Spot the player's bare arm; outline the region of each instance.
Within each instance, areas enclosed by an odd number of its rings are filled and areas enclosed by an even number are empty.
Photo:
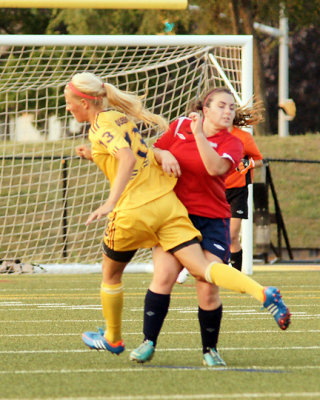
[[[180,177],[181,173],[180,166],[177,160],[170,151],[157,148],[153,148],[156,160],[162,167],[163,171],[167,173],[167,174],[171,176],[173,174],[176,178]]]
[[[231,166],[231,162],[225,158],[221,157],[211,146],[207,139],[202,127],[203,125],[203,117],[199,113],[193,112],[189,116],[192,121],[190,126],[196,141],[199,152],[202,160],[208,173],[212,176],[217,176],[222,175],[228,171]]]
[[[133,171],[136,161],[136,159],[131,149],[127,148],[122,148],[117,151],[115,156],[119,161],[117,176],[116,176],[107,201],[101,206],[92,213],[90,215],[85,224],[88,225],[95,220],[99,221],[103,217],[109,214],[114,208],[116,204],[121,196],[129,181]]]

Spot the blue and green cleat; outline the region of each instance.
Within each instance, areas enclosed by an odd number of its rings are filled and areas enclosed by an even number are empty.
[[[125,346],[123,340],[121,340],[116,343],[111,343],[101,334],[101,330],[98,331],[100,332],[86,332],[82,334],[82,339],[85,344],[91,349],[100,350],[107,350],[114,354],[120,355],[118,354],[122,353],[125,349]]]
[[[286,330],[291,322],[290,318],[291,314],[288,308],[284,303],[280,294],[280,291],[275,287],[269,287],[264,288],[264,292],[265,300],[263,306],[268,309],[273,316],[276,321],[281,330]]]
[[[208,348],[208,352],[204,353],[203,358],[203,365],[209,367],[217,367],[226,366],[226,364],[225,362],[219,354],[216,349],[212,348]]]
[[[153,341],[149,340],[145,340],[137,349],[133,350],[130,354],[130,360],[135,361],[139,363],[145,363],[146,361],[150,361],[154,355],[155,349]]]

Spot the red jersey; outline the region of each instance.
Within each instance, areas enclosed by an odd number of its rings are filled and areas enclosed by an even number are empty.
[[[231,218],[230,206],[226,199],[225,190],[225,179],[229,172],[223,175],[217,176],[210,176],[207,171],[200,156],[195,139],[190,127],[191,119],[182,117],[170,124],[168,131],[161,136],[156,142],[154,146],[161,149],[170,151],[175,157],[180,165],[181,174],[174,189],[178,197],[185,206],[190,214],[212,218]],[[212,136],[207,138],[214,150],[221,156],[230,161],[230,169],[235,169],[241,160],[243,149],[241,141],[226,130],[223,130]]]
[[[254,160],[262,160],[263,157],[258,148],[254,140],[252,135],[248,132],[235,127],[234,127],[231,134],[240,139],[243,144],[243,149],[242,158],[248,156]],[[242,187],[246,186],[246,174],[242,174],[234,169],[228,176],[226,179],[226,188],[229,189],[229,188]],[[248,171],[251,175],[251,183],[253,178],[253,171],[252,169]]]

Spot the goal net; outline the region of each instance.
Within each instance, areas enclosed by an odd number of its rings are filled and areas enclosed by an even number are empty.
[[[106,220],[86,227],[84,223],[89,213],[103,203],[108,197],[109,186],[105,178],[94,164],[75,156],[75,147],[87,140],[88,125],[78,123],[66,112],[63,91],[66,84],[75,73],[85,71],[93,72],[123,90],[131,91],[143,96],[146,106],[152,111],[163,115],[170,121],[185,113],[189,103],[202,93],[209,85],[228,86],[233,92],[239,104],[247,103],[252,97],[252,42],[249,36],[103,36],[0,35],[0,156],[1,168],[0,199],[0,260],[18,260],[40,264],[57,263],[75,263],[92,264],[101,260],[101,246]],[[161,132],[140,125],[142,134],[150,145]],[[144,249],[138,251],[133,261],[138,263],[150,260],[150,250]]]

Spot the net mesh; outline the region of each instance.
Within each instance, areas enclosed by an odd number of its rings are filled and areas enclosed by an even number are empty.
[[[122,90],[131,91],[143,96],[146,106],[152,111],[163,115],[170,121],[185,114],[188,104],[203,92],[208,85],[225,86],[225,81],[218,69],[221,68],[237,94],[242,97],[241,75],[242,57],[242,46],[106,46],[0,46],[0,156],[1,170],[0,199],[0,260],[19,260],[36,263],[93,263],[101,260],[101,245],[105,221],[85,227],[84,222],[91,211],[103,203],[108,196],[109,186],[105,178],[93,163],[75,157],[75,147],[87,139],[87,124],[78,124],[65,109],[63,89],[74,73],[88,70],[99,75]],[[150,145],[159,134],[156,130],[140,125],[140,131]],[[150,257],[150,251],[145,249],[136,252],[135,261],[147,261]],[[213,55],[220,67],[216,67],[210,60],[209,54]]]

